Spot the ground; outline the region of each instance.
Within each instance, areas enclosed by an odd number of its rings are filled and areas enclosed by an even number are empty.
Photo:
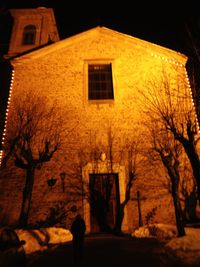
[[[138,228],[131,235],[139,238],[144,237],[151,237],[152,235],[157,236],[157,238],[164,242],[165,246],[171,249],[178,258],[183,262],[192,266],[193,263],[200,262],[200,228],[185,227],[186,235],[183,237],[176,237],[176,227],[172,225],[156,224]],[[24,245],[24,249],[28,257],[35,253],[48,249],[50,245],[62,244],[72,240],[72,236],[69,230],[61,228],[52,227],[38,230],[22,230],[20,229],[16,230],[20,240],[25,240],[26,244]]]

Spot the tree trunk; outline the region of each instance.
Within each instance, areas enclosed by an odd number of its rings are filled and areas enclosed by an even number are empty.
[[[25,186],[23,190],[23,197],[22,204],[19,221],[19,227],[22,228],[27,228],[29,211],[30,209],[31,200],[32,196],[32,192],[33,188],[34,180],[35,167],[31,166],[28,166],[26,170],[26,181]]]
[[[121,228],[124,216],[124,209],[125,205],[123,203],[119,205],[118,210],[116,216],[116,220],[114,229],[114,233],[118,235],[119,234],[121,234],[122,230],[121,232]]]
[[[176,219],[176,223],[178,234],[179,237],[184,236],[185,236],[185,232],[183,218],[183,214],[182,209],[179,198],[178,192],[178,188],[180,179],[178,169],[179,163],[178,159],[174,158],[174,161],[173,158],[171,156],[165,157],[166,156],[162,156],[162,161],[168,172],[169,176],[171,180],[172,186],[172,196],[174,204],[175,214]]]
[[[187,155],[191,165],[197,186],[197,193],[199,202],[200,204],[200,162],[198,154],[193,144],[189,143],[186,143],[182,142],[184,149]]]
[[[174,205],[175,210],[176,222],[178,234],[179,237],[184,236],[185,236],[185,232],[183,218],[182,210],[180,202],[178,195],[178,186],[177,182],[173,181],[172,182],[172,194]]]
[[[138,189],[137,193],[137,197],[138,209],[138,219],[139,221],[138,220],[139,227],[143,226],[142,217],[141,209],[140,196],[140,192]]]
[[[197,203],[196,190],[193,190],[192,192],[188,194],[188,193],[184,195],[185,199],[184,216],[186,221],[190,221],[189,222],[197,220],[197,216],[196,211]]]

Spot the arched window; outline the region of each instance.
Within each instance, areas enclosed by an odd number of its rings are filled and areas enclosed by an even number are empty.
[[[26,25],[28,26],[24,27],[23,33],[23,37],[22,44],[25,45],[30,45],[35,43],[36,33],[36,27],[33,25]]]

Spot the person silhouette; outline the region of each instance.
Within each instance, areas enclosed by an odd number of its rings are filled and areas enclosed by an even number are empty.
[[[70,231],[71,231],[73,237],[72,241],[73,247],[73,257],[75,263],[83,258],[83,252],[84,240],[86,228],[85,222],[81,215],[79,214],[77,214],[73,222],[72,223]]]

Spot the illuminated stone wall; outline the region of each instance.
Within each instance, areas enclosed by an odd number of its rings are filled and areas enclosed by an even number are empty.
[[[128,175],[127,166],[127,157],[126,152],[122,155],[122,151],[128,140],[140,140],[140,148],[144,150],[148,145],[148,141],[145,137],[145,129],[143,125],[144,118],[141,114],[142,98],[140,91],[148,92],[152,79],[157,85],[164,69],[174,80],[178,72],[182,80],[186,81],[185,70],[186,57],[178,53],[144,41],[103,28],[98,27],[89,31],[56,43],[13,60],[15,72],[11,103],[12,111],[12,99],[19,98],[28,92],[32,92],[47,95],[50,101],[56,99],[58,104],[66,115],[66,123],[68,130],[65,134],[65,143],[50,162],[43,165],[41,170],[37,170],[33,193],[33,198],[30,216],[30,223],[45,217],[49,208],[57,203],[65,201],[67,206],[69,195],[70,180],[75,182],[80,181],[80,166],[83,171],[83,178],[85,182],[91,169],[87,164],[95,164],[90,152],[97,148],[108,155],[109,144],[108,139],[108,132],[110,128],[113,136],[113,161],[117,172],[121,172],[120,181],[120,201],[123,201],[125,188]],[[156,222],[174,223],[174,210],[171,197],[167,187],[167,173],[159,162],[154,169],[146,164],[139,155],[138,174],[132,189],[131,200],[125,210],[125,216],[123,224],[123,231],[129,231],[138,226],[138,212],[137,191],[140,191],[141,198],[140,203],[144,223],[146,215],[154,208],[156,209],[155,218]],[[112,61],[114,89],[114,100],[106,103],[91,102],[87,100],[87,63],[93,62]],[[18,196],[22,194],[20,186],[22,181],[13,181],[16,175],[12,174],[12,183],[8,181],[5,190],[10,192],[10,198],[4,198],[5,204],[14,199],[14,203],[18,203]],[[106,166],[102,167],[100,157],[96,164],[100,167],[94,172],[110,172],[110,162],[106,160]],[[88,202],[84,201],[83,206],[84,215],[89,228],[90,220]],[[52,190],[47,186],[47,179],[53,177],[58,180]],[[62,191],[62,185],[60,175],[62,171],[66,173],[66,183],[65,192]],[[9,189],[15,182],[18,186],[15,193]],[[79,195],[74,200],[75,205],[82,200]],[[71,211],[67,217],[74,216]],[[70,222],[66,221],[67,228]]]

